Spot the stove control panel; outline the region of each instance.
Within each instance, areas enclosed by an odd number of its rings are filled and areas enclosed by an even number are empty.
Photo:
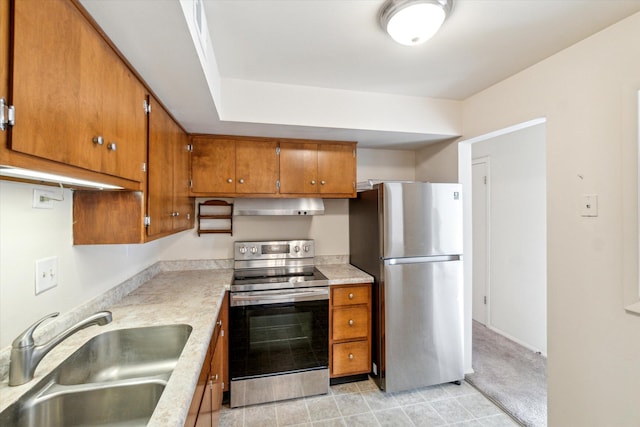
[[[247,241],[234,243],[234,258],[236,261],[241,260],[278,259],[314,258],[315,254],[314,240],[290,240],[286,241]]]

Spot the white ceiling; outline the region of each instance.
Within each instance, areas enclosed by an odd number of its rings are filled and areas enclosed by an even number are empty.
[[[304,87],[317,93],[326,90],[453,100],[462,100],[506,78],[640,10],[640,0],[454,0],[452,13],[436,36],[421,46],[408,47],[395,44],[380,28],[377,19],[383,0],[203,0],[220,82],[227,80],[279,84],[281,88]],[[216,99],[201,67],[178,0],[80,0],[87,9],[187,131],[199,132],[330,139],[357,139],[361,146],[411,148],[456,135],[396,128],[382,129],[355,121],[352,126],[319,126],[312,120],[308,125],[284,120],[271,123],[236,116],[229,120],[219,111],[220,99]]]

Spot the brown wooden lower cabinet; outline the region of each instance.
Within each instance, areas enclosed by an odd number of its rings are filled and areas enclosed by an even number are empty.
[[[330,297],[330,377],[335,378],[368,373],[371,369],[371,284],[365,283],[363,284],[337,285],[331,286]]]
[[[219,419],[219,413],[222,406],[223,393],[227,384],[228,361],[227,352],[228,346],[227,339],[228,307],[228,292],[223,300],[208,350],[191,403],[185,423],[185,427],[214,427],[218,425]]]

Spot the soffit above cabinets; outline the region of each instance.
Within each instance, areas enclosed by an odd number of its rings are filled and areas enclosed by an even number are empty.
[[[502,0],[456,0],[450,17],[438,34],[426,43],[414,48],[397,45],[378,27],[377,16],[382,0],[337,1],[315,0],[288,1],[262,0],[209,0],[201,2],[208,26],[214,70],[204,70],[188,25],[184,10],[193,10],[194,0],[151,2],[147,0],[80,0],[188,132],[358,141],[361,148],[413,148],[456,137],[462,133],[460,101],[640,10],[640,2],[627,0],[592,1],[588,0],[544,2],[529,0],[506,2]]]

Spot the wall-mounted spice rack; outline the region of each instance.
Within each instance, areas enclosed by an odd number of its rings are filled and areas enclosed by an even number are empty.
[[[198,235],[215,233],[220,234],[228,234],[232,235],[233,225],[233,204],[222,200],[208,200],[198,204]]]

